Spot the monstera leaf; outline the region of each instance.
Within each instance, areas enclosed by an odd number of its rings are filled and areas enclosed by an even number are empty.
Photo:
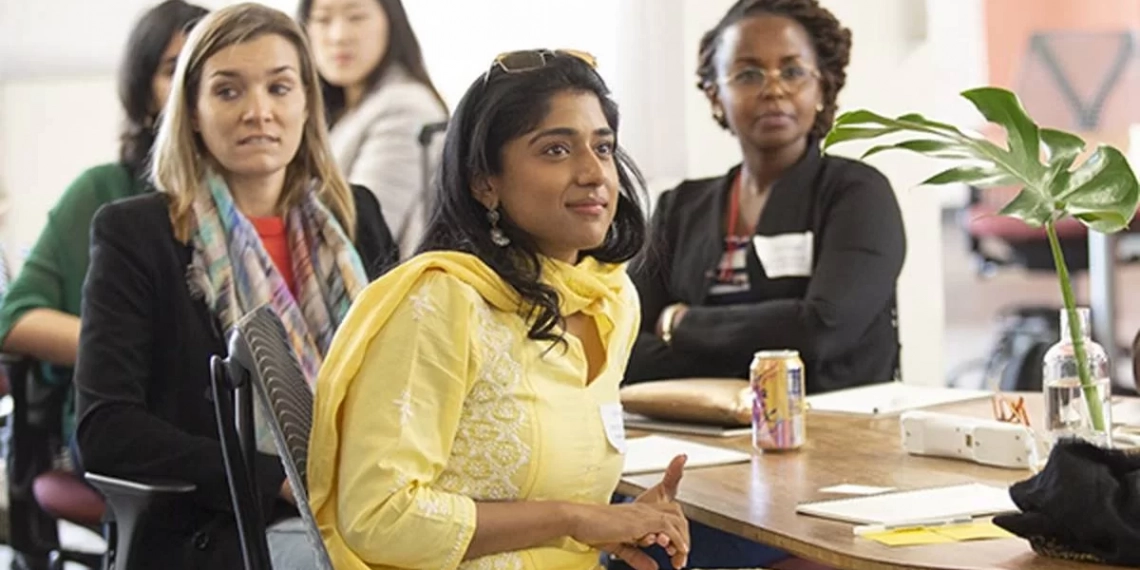
[[[963,183],[982,188],[1016,186],[1020,192],[1001,210],[1000,214],[1017,218],[1034,227],[1045,227],[1059,278],[1080,374],[1095,429],[1105,430],[1103,412],[1089,373],[1087,354],[1082,339],[1070,278],[1056,235],[1055,222],[1069,215],[1093,230],[1106,233],[1116,232],[1128,227],[1140,202],[1140,186],[1124,155],[1112,146],[1098,145],[1083,161],[1077,162],[1086,149],[1086,142],[1072,133],[1040,127],[1028,116],[1014,93],[1000,88],[983,87],[966,91],[961,94],[974,105],[986,120],[1003,128],[1008,136],[1004,147],[951,125],[930,120],[919,114],[907,114],[892,119],[863,109],[840,115],[824,143],[825,148],[848,141],[873,139],[890,135],[905,135],[906,140],[872,147],[862,155],[866,157],[888,150],[900,149],[939,159],[954,161],[954,165],[922,182],[930,185]]]

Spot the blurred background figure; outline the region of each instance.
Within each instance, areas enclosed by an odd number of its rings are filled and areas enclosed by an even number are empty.
[[[6,460],[17,473],[5,482],[5,504],[12,503],[13,512],[27,514],[31,508],[84,526],[101,520],[104,509],[102,498],[68,467],[77,462],[70,443],[74,429],[75,409],[72,372],[79,344],[81,289],[88,267],[89,228],[96,209],[109,202],[149,191],[147,163],[160,113],[167,98],[176,60],[189,28],[208,12],[204,8],[179,0],[166,0],[143,11],[131,30],[117,68],[117,92],[124,119],[119,136],[118,160],[86,169],[66,187],[54,202],[33,246],[24,258],[22,267],[10,284],[7,279],[18,265],[3,264],[4,285],[0,307],[0,342],[5,353],[39,361],[31,363],[32,375],[4,379],[5,394],[12,382],[21,382],[27,395],[17,405],[26,406],[25,417],[43,417],[33,432],[43,427],[47,442],[42,449],[29,440],[5,442]],[[19,539],[35,535],[26,531],[13,538],[15,563],[33,567],[46,561],[44,554]],[[68,542],[91,542],[89,538],[69,532]],[[19,520],[15,524],[35,529],[33,520]],[[19,190],[38,193],[42,187]],[[6,192],[2,207],[6,212],[8,203]],[[6,441],[15,430],[6,430]],[[114,115],[112,107],[102,110]],[[47,158],[54,164],[58,157]]]
[[[178,0],[166,0],[143,14],[132,31],[118,73],[119,98],[126,118],[120,137],[119,159],[115,162],[93,167],[83,173],[70,185],[50,212],[45,226],[0,306],[0,336],[4,352],[30,356],[44,362],[44,379],[56,385],[70,385],[79,342],[81,290],[88,266],[89,226],[96,210],[107,202],[149,192],[147,163],[155,137],[158,119],[168,95],[177,58],[190,27],[207,13],[206,9]],[[74,406],[70,397],[64,415],[64,436],[69,439],[74,423]]]
[[[299,18],[309,35],[321,81],[331,131],[330,140],[335,157],[348,181],[368,187],[380,201],[388,224],[400,246],[401,258],[410,257],[422,234],[427,214],[425,209],[429,195],[421,162],[423,149],[418,141],[419,132],[426,125],[447,120],[447,107],[433,84],[425,66],[419,43],[400,0],[302,0],[299,9]]]

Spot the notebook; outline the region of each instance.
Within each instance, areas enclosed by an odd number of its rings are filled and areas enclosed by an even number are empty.
[[[869,415],[889,415],[908,410],[992,396],[992,392],[986,391],[911,385],[900,382],[885,383],[846,389],[808,397],[807,402],[812,411],[836,412]]]
[[[644,416],[627,412],[624,416],[624,422],[627,429],[637,429],[641,430],[687,434],[714,437],[731,437],[751,434],[751,426],[735,427],[726,427],[713,425],[682,422],[675,422],[651,419]]]
[[[864,497],[840,499],[801,504],[796,509],[797,513],[859,524],[896,524],[912,521],[933,521],[965,517],[976,517],[1019,511],[1011,499],[1007,488],[973,483],[960,485],[890,493]]]
[[[627,440],[627,447],[623,471],[623,475],[632,475],[656,472],[664,472],[674,457],[683,454],[688,456],[686,469],[751,461],[752,454],[734,450],[721,448],[660,435],[651,435]]]

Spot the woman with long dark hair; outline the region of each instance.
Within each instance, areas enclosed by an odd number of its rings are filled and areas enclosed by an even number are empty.
[[[646,232],[636,169],[618,147],[618,111],[589,55],[570,51],[533,50],[503,54],[470,88],[457,108],[446,138],[436,213],[419,254],[368,287],[339,330],[318,381],[308,475],[312,508],[337,569],[496,567],[528,569],[594,569],[603,549],[646,569],[657,567],[636,546],[653,543],[667,547],[673,567],[682,567],[688,550],[688,525],[674,499],[685,459],[675,458],[662,482],[630,505],[608,505],[621,473],[625,443],[618,389],[637,330],[638,300],[624,264],[642,250]]]
[[[89,226],[98,207],[113,201],[149,191],[147,163],[154,140],[157,121],[168,95],[177,57],[190,27],[207,13],[206,9],[178,0],[166,0],[143,14],[132,31],[118,72],[119,96],[126,120],[122,133],[118,161],[90,168],[73,182],[50,212],[45,227],[0,306],[0,338],[5,352],[30,356],[45,362],[45,378],[53,383],[70,384],[79,344],[79,318],[82,284],[88,268]],[[68,410],[64,415],[66,437],[70,437],[74,413]]]
[[[302,0],[299,7],[299,19],[310,37],[321,79],[331,129],[330,142],[338,164],[349,181],[369,188],[380,201],[388,224],[400,245],[402,259],[409,257],[422,235],[428,196],[418,136],[423,126],[446,121],[446,105],[434,86],[426,69],[419,44],[400,0]]]

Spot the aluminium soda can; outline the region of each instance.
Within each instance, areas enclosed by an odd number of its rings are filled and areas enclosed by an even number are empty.
[[[797,350],[767,350],[756,352],[750,367],[750,382],[753,398],[752,430],[754,448],[766,451],[794,450],[800,448],[806,441],[805,408],[805,374],[804,365]]]

